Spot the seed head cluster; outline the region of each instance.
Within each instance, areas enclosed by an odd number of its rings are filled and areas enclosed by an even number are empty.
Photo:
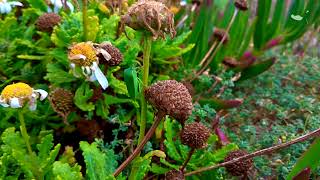
[[[165,174],[165,180],[185,180],[185,177],[183,172],[179,170],[174,170],[176,169],[172,170],[171,170]]]
[[[163,3],[152,0],[141,0],[132,5],[128,10],[127,14],[121,17],[121,22],[126,25],[136,30],[143,30],[148,31],[152,33],[154,39],[157,39],[159,36],[165,39],[164,34],[170,34],[172,39],[176,34],[174,27],[174,15]]]
[[[72,111],[74,103],[73,102],[73,93],[65,89],[59,88],[57,88],[50,93],[49,98],[51,105],[55,112],[57,112],[60,116],[65,117],[67,117],[70,112]]]
[[[210,136],[210,130],[200,122],[192,122],[194,123],[187,124],[183,129],[180,135],[181,136],[181,140],[183,144],[187,145],[192,148],[198,149],[205,148],[207,145],[207,141]]]
[[[119,49],[109,43],[103,43],[99,45],[99,48],[101,48],[108,52],[111,56],[111,59],[109,60],[105,59],[103,55],[100,53],[99,55],[98,53],[99,63],[104,64],[108,64],[110,66],[115,66],[119,65],[122,61],[123,60],[123,56]]]
[[[192,98],[187,88],[183,84],[178,82],[174,80],[167,80],[163,81],[160,81],[154,84],[145,90],[145,96],[148,101],[159,111],[161,111],[174,118],[183,124],[186,119],[191,115],[193,107]]]
[[[60,23],[61,19],[61,18],[58,14],[54,13],[45,13],[38,18],[36,22],[36,28],[41,31],[46,32],[52,32],[53,28]]]
[[[253,163],[252,159],[248,159],[248,160],[239,161],[235,163],[225,166],[227,170],[227,172],[234,176],[239,176],[246,175],[249,170],[250,170],[253,165]],[[234,159],[248,154],[246,151],[242,150],[231,151],[225,158],[224,161],[229,161]]]

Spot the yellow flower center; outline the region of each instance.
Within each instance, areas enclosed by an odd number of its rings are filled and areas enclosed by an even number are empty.
[[[32,95],[33,90],[28,84],[22,83],[15,83],[17,84],[12,84],[5,87],[2,92],[1,95],[2,98],[6,100],[9,100],[11,98],[15,98],[13,97],[19,98],[23,98],[28,97]]]
[[[72,46],[69,52],[69,55],[70,61],[78,65],[83,66],[91,66],[93,62],[97,61],[97,58],[95,50],[91,43],[86,42],[82,42]],[[86,57],[86,59],[84,60],[79,58],[73,58],[73,57],[81,55],[82,55]]]

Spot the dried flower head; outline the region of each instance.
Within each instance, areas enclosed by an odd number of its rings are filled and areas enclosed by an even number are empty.
[[[234,3],[236,7],[240,10],[245,11],[248,9],[247,1],[245,0],[235,0],[235,3]]]
[[[55,112],[56,112],[61,116],[65,118],[72,112],[74,103],[73,102],[73,97],[74,97],[73,93],[65,89],[59,88],[57,88],[50,93],[49,98],[51,105]]]
[[[252,159],[247,159],[249,160],[245,160],[239,161],[235,163],[225,166],[227,170],[227,172],[234,176],[241,176],[247,174],[247,173],[251,168],[253,166],[253,162]],[[228,154],[225,158],[224,161],[229,161],[234,159],[248,154],[246,151],[242,150],[236,150],[229,153]]]
[[[159,111],[165,112],[168,115],[176,119],[182,124],[184,124],[184,121],[191,115],[193,107],[192,98],[187,88],[183,84],[178,82],[174,80],[167,80],[163,81],[160,81],[154,84],[145,90],[145,96],[148,101]]]
[[[119,65],[122,61],[123,60],[123,56],[119,49],[115,47],[109,42],[105,42],[100,44],[99,44],[97,48],[99,61],[102,64],[107,64],[110,66],[115,66]]]
[[[221,41],[223,40],[223,42],[221,43],[226,44],[229,40],[229,34],[223,29],[218,28],[214,28],[214,31],[212,36],[211,39],[213,40],[217,39],[215,40]],[[226,37],[223,39],[224,35]]]
[[[171,170],[165,174],[165,180],[185,180],[185,178],[184,174],[181,170],[177,170],[173,169],[175,170]]]
[[[143,30],[150,31],[152,34],[154,39],[157,39],[159,36],[163,38],[165,33],[170,34],[171,38],[175,37],[176,32],[174,28],[174,15],[163,3],[152,0],[141,0],[132,5],[128,10],[127,14],[121,17],[121,23],[130,27],[136,30]]]
[[[58,14],[54,13],[45,13],[38,18],[36,22],[36,26],[38,30],[46,32],[52,32],[53,28],[60,23],[61,19],[61,18]]]
[[[30,110],[35,110],[36,108],[36,101],[39,97],[41,101],[45,99],[47,97],[48,93],[44,90],[40,89],[35,90],[32,88],[27,84],[19,82],[19,83],[9,85],[5,87],[1,93],[0,98],[0,103],[3,107],[20,108],[24,106],[24,104],[28,102]]]
[[[210,136],[210,130],[200,122],[192,122],[194,123],[187,124],[183,129],[180,135],[181,136],[181,140],[183,144],[187,145],[192,148],[198,149],[205,148],[207,145],[207,141]]]
[[[80,66],[82,70],[83,75],[85,75],[88,81],[95,81],[97,80],[103,89],[105,89],[108,87],[108,83],[107,79],[98,66],[99,62],[98,58],[96,54],[99,53],[94,47],[92,42],[82,42],[73,45],[69,48],[68,59],[69,57],[71,68],[74,70],[76,66]],[[111,56],[108,54],[106,54],[107,57]]]

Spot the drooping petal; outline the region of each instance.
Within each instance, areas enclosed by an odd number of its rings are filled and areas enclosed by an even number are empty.
[[[22,3],[17,1],[12,1],[14,2],[7,2],[11,5],[16,6],[23,6],[23,4]]]
[[[98,66],[96,62],[94,62],[91,68],[92,68],[93,71],[96,78],[103,89],[106,89],[107,88],[109,84],[108,85],[108,81],[106,77],[102,72]]]
[[[105,59],[106,60],[108,61],[109,60],[112,58],[110,54],[105,50],[101,48],[100,51],[103,56]]]
[[[29,107],[30,112],[31,111],[35,111],[37,107],[37,106],[36,102],[31,102],[30,100]]]
[[[81,54],[77,54],[77,55],[70,56],[69,59],[72,60],[77,60],[81,59],[82,60],[86,60],[86,56],[85,56]]]
[[[88,79],[88,81],[92,82],[97,81],[97,79],[94,73],[92,73]]]
[[[2,3],[0,3],[0,14],[4,14],[5,13],[5,9]]]
[[[71,12],[75,11],[74,10],[74,6],[71,4],[73,3],[67,2],[67,5]]]
[[[0,101],[0,105],[4,107],[9,107],[9,106],[5,100],[1,98]]]
[[[71,63],[70,66],[73,70],[75,67],[76,67],[74,63]]]
[[[45,99],[48,95],[48,92],[44,90],[40,89],[35,90],[33,91],[36,92],[40,94],[40,99],[41,101]]]
[[[10,107],[13,108],[21,108],[22,106],[20,103],[19,99],[17,98],[11,98],[10,101]]]
[[[5,3],[4,5],[5,11],[5,13],[10,13],[12,9],[12,8],[9,3]]]

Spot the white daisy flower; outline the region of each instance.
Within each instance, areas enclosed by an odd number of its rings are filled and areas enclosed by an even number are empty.
[[[48,11],[47,9],[48,12],[53,12],[58,13],[59,10],[64,6],[62,1],[66,1],[66,5],[68,9],[69,8],[72,13],[74,10],[74,6],[72,5],[73,4],[65,0],[50,0],[50,4],[53,5],[53,11],[52,8],[48,7]]]
[[[11,12],[13,7],[18,6],[22,6],[24,5],[20,2],[16,1],[12,1],[8,2],[7,0],[0,0],[0,14],[7,14]]]
[[[70,61],[70,65],[73,70],[76,77],[78,76],[75,73],[75,67],[77,66],[81,67],[83,75],[85,75],[88,81],[98,81],[102,88],[105,89],[108,87],[108,81],[107,79],[100,69],[98,65],[99,63],[98,58],[96,54],[97,53],[95,49],[92,42],[83,42],[75,44],[69,49],[68,57]],[[109,53],[105,51],[101,52],[100,51],[98,53],[100,53],[106,58],[112,59]]]
[[[27,102],[29,105],[29,109],[33,112],[36,108],[36,102],[39,97],[41,101],[45,99],[48,95],[48,94],[45,90],[39,89],[35,90],[32,88],[27,84],[19,82],[19,83],[9,85],[5,87],[1,93],[0,98],[0,103],[3,107],[20,108],[22,108]]]

